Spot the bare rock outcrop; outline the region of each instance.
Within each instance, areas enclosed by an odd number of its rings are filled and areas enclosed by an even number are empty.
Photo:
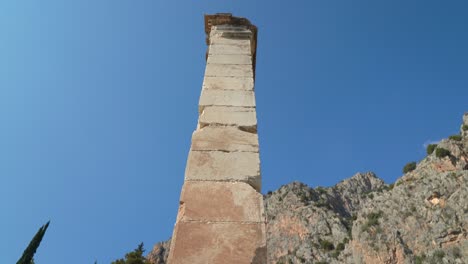
[[[313,263],[323,261],[331,263],[338,263],[343,259],[341,255],[351,238],[351,232],[353,217],[365,202],[370,199],[369,194],[386,188],[385,183],[376,177],[374,173],[359,173],[333,187],[325,188],[321,187],[311,188],[301,183],[295,182],[284,186],[274,192],[267,194],[265,201],[267,220],[268,263],[274,264],[279,263]]]
[[[386,184],[373,173],[359,173],[331,187],[321,187],[311,188],[302,183],[293,182],[265,195],[264,200],[265,212],[267,220],[267,252],[269,264],[324,263],[351,263],[355,264],[366,263],[402,264],[411,263],[451,263],[460,264],[467,263],[468,253],[468,114],[464,114],[460,134],[440,141],[434,150],[416,165],[415,169],[407,173],[397,180],[395,184]],[[148,257],[151,263],[164,264],[167,257],[168,243],[158,243]]]
[[[155,244],[153,248],[146,257],[146,258],[150,263],[155,264],[163,264],[167,263],[167,258],[168,258],[171,239],[169,239],[169,240]]]
[[[392,190],[378,195],[361,210],[353,226],[353,237],[349,252],[352,256],[348,263],[465,263],[468,256],[468,163],[468,136],[463,129],[468,121],[465,113],[462,128],[462,133],[443,140],[439,143],[432,153],[417,164],[416,168],[399,179]]]

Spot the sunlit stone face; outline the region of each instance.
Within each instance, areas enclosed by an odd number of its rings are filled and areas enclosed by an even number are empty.
[[[185,182],[182,189],[177,220],[173,235],[168,263],[173,264],[222,264],[266,264],[266,239],[263,197],[260,192],[261,188],[260,162],[254,88],[254,67],[256,40],[248,21],[226,15],[205,16],[209,31],[207,62],[203,84],[199,102],[199,116],[197,128],[192,135],[192,141],[185,172]]]

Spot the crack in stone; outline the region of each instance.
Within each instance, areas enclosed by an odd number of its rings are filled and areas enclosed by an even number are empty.
[[[259,151],[255,151],[241,150],[232,150],[232,151],[220,149],[211,149],[205,150],[207,149],[199,150],[195,150],[191,149],[190,151],[197,152],[215,152],[232,153],[259,153]],[[247,146],[257,147],[256,145],[252,145],[244,144]]]
[[[258,189],[253,185],[252,185],[250,180],[249,182],[249,179],[246,180],[248,181],[236,180],[229,179],[221,180],[217,179],[215,180],[195,179],[191,179],[185,178],[185,182],[211,182],[230,183],[243,183],[248,185],[253,188],[256,192],[261,194],[260,187],[261,186],[257,186],[260,188]],[[253,176],[245,176],[246,178],[257,178],[261,177],[260,173],[259,175]]]
[[[257,134],[257,126],[246,126],[230,125],[218,123],[211,123],[199,122],[199,128],[201,129],[207,127],[236,127],[240,130],[246,132],[254,134]]]

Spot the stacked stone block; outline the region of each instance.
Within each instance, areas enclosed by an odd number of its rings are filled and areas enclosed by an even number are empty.
[[[205,16],[208,45],[207,62],[202,90],[199,103],[199,116],[198,125],[192,136],[192,142],[185,173],[185,182],[181,193],[180,204],[168,261],[169,264],[209,264],[213,263],[260,264],[266,263],[266,236],[263,200],[260,190],[261,186],[260,165],[254,90],[254,78],[256,38],[256,28],[245,19],[233,17],[228,14]]]

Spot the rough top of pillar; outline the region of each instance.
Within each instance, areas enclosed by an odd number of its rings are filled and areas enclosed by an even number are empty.
[[[257,40],[257,32],[258,30],[256,26],[251,23],[248,19],[241,17],[236,17],[229,13],[218,13],[211,15],[205,15],[205,22],[206,42],[208,46],[210,43],[210,34],[212,26],[223,25],[244,26],[252,32],[251,47],[252,56],[253,64],[253,70],[255,71],[256,52]]]
[[[253,36],[253,42],[256,43],[257,37],[257,32],[258,30],[256,26],[251,23],[248,19],[241,17],[236,17],[229,13],[218,13],[211,15],[205,15],[205,23],[206,41],[209,46],[209,42],[210,34],[212,26],[223,25],[244,26],[252,32]],[[256,51],[251,51],[254,52]]]

